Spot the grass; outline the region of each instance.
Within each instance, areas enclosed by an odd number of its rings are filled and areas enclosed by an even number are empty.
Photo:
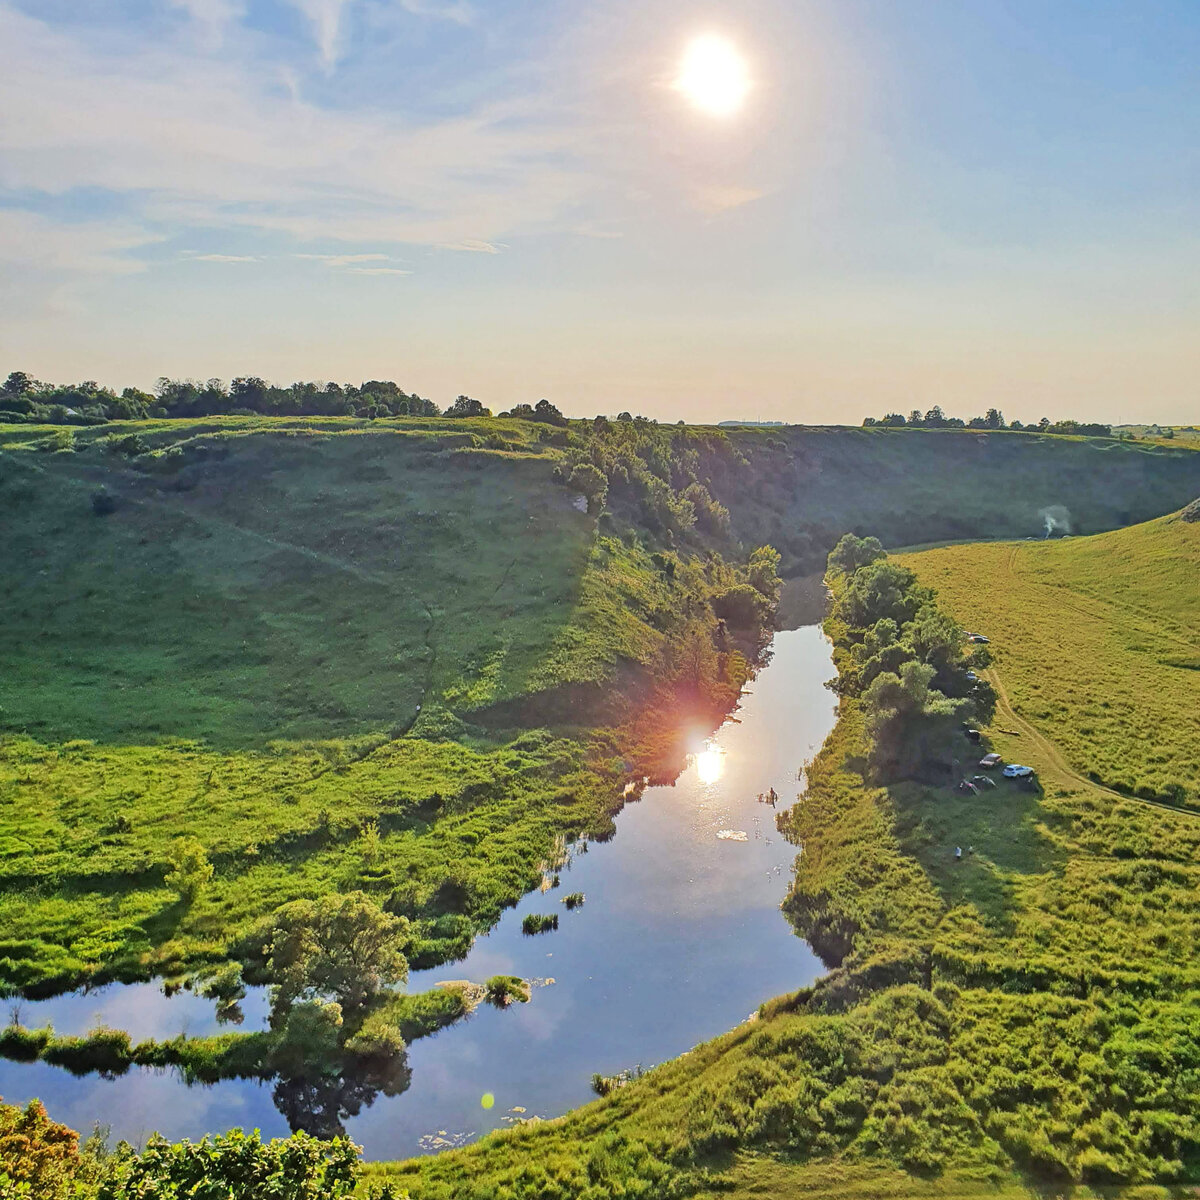
[[[76,430],[71,452],[39,452],[46,430],[7,426],[0,434],[0,558],[18,565],[0,584],[0,922],[0,985],[42,994],[90,980],[181,973],[235,955],[239,934],[281,902],[360,887],[414,922],[411,961],[425,966],[464,954],[472,938],[540,879],[540,866],[564,837],[610,829],[621,780],[646,731],[603,732],[640,711],[654,729],[652,683],[673,673],[663,656],[688,620],[708,639],[717,626],[705,596],[741,578],[722,558],[653,554],[634,530],[603,537],[554,477],[558,452],[539,440],[545,431],[519,422],[224,419]],[[182,902],[166,881],[174,840],[182,831],[200,841],[216,873],[192,903]],[[749,671],[747,658],[729,653],[709,720],[717,720]],[[101,487],[116,501],[111,515],[94,516],[89,498]],[[138,454],[113,453],[135,435]],[[506,450],[483,449],[502,430]]]
[[[1200,456],[1187,449],[1077,439],[845,430],[635,430],[637,488],[614,488],[598,526],[553,479],[560,454],[520,422],[223,419],[76,430],[72,449],[32,448],[54,431],[17,426],[0,430],[0,552],[8,563],[0,637],[0,983],[40,994],[102,977],[138,978],[210,967],[236,954],[239,934],[281,902],[358,887],[413,922],[413,963],[450,959],[537,881],[565,837],[607,826],[629,774],[670,777],[683,708],[717,722],[745,678],[752,646],[721,643],[708,598],[742,582],[735,540],[685,529],[679,489],[704,477],[743,542],[779,540],[793,570],[815,561],[848,526],[898,542],[1024,533],[1044,504],[1065,504],[1088,530],[1162,512],[1200,492]],[[1088,736],[1081,713],[1074,744],[989,731],[998,749],[1039,769],[1043,794],[1007,789],[981,799],[914,785],[866,786],[857,708],[848,701],[790,826],[804,846],[789,910],[836,969],[818,987],[767,1005],[757,1019],[564,1119],[501,1132],[464,1151],[380,1170],[422,1197],[563,1197],[760,1194],[849,1171],[847,1188],[907,1172],[915,1194],[967,1195],[994,1184],[1018,1195],[1017,1175],[1064,1183],[1195,1179],[1200,1152],[1195,949],[1200,821],[1106,793],[1081,778]],[[1113,551],[1100,566],[1070,558],[1082,541],[1027,550],[1060,556],[1033,585],[1007,588],[1014,627],[1067,619],[1070,601],[1131,631],[1119,669],[1067,679],[1099,710],[1128,696],[1131,671],[1192,680],[1184,634],[1197,623],[1172,525],[1111,535]],[[1131,788],[1196,784],[1184,708],[1160,699],[1159,745],[1146,748],[1132,719],[1120,745]],[[1021,639],[997,636],[998,670],[1024,719],[1042,721],[1022,686],[1057,704],[1056,677]],[[172,842],[182,830],[202,841],[216,873],[189,905],[165,885]],[[1003,631],[960,610],[954,582],[1001,546],[930,551],[963,559],[946,577],[943,602],[963,620]],[[463,1000],[407,998],[389,1027],[418,1029]],[[149,450],[131,457],[98,444],[111,434],[139,436]],[[617,453],[576,426],[568,453]],[[227,1054],[225,1043],[162,1051],[170,1057]],[[101,488],[115,500],[110,515],[94,516],[90,497]],[[14,1033],[17,1054],[41,1051]]]
[[[417,1200],[480,1197],[707,1196],[1044,1195],[1158,1197],[1181,1194],[1200,1177],[1200,977],[1193,955],[1200,933],[1200,819],[1102,791],[1037,744],[993,728],[985,733],[1006,757],[1020,757],[1039,771],[1040,792],[1006,785],[977,797],[909,782],[878,788],[864,782],[859,702],[846,700],[837,728],[809,770],[809,791],[784,824],[803,847],[788,911],[834,968],[818,985],[764,1005],[757,1020],[698,1048],[561,1120],[507,1131],[436,1159],[375,1166],[372,1174],[406,1185]],[[1072,578],[1087,547],[1125,546],[1130,572],[1181,534],[1175,522],[1155,524],[1057,548]],[[1163,611],[1195,629],[1200,595],[1161,587]],[[1004,677],[1026,670],[1024,642],[997,637]],[[986,560],[996,546],[952,551]],[[923,581],[937,582],[916,558]],[[1126,576],[1113,591],[1130,595]],[[948,589],[941,602],[957,613]]]
[[[1061,750],[1073,770],[1118,791],[1200,807],[1200,634],[1196,622],[1197,582],[1200,577],[1200,525],[1166,517],[1144,525],[1088,538],[944,548],[901,559],[938,591],[943,602],[966,627],[990,635],[997,673],[1016,713],[1029,721]],[[1020,759],[1020,741],[1011,743],[1011,754]]]

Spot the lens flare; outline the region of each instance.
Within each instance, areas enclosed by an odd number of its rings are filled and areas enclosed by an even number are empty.
[[[696,754],[694,759],[698,778],[701,784],[707,786],[716,782],[721,778],[724,768],[724,752],[714,747],[708,747],[702,751]]]
[[[712,116],[727,117],[737,112],[743,105],[751,87],[747,63],[732,43],[720,35],[710,34],[695,38],[685,50],[674,86],[696,108]]]

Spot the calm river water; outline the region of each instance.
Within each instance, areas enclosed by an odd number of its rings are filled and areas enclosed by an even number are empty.
[[[482,1005],[471,1017],[409,1047],[410,1086],[399,1095],[377,1097],[344,1123],[369,1158],[397,1158],[454,1145],[517,1119],[554,1116],[593,1098],[590,1075],[658,1063],[740,1023],[764,1000],[812,981],[824,968],[779,912],[796,852],[776,831],[773,817],[798,795],[798,771],[820,746],[834,723],[834,697],[821,685],[834,674],[828,644],[816,625],[777,634],[772,663],[757,677],[738,710],[673,786],[652,787],[619,814],[615,838],[573,858],[556,890],[529,895],[458,963],[412,974],[409,990],[423,990],[439,980],[476,980],[501,972],[544,981],[528,1002],[501,1011]],[[0,1061],[0,1095],[10,1104],[41,1096],[52,1116],[86,1132],[98,1121],[136,1145],[156,1130],[175,1140],[242,1125],[276,1137],[289,1132],[268,1085],[243,1080],[188,1088],[175,1073],[136,1069],[118,1079],[76,1078],[56,1067]],[[169,999],[148,983],[19,1004],[22,1023],[32,1027],[52,1022],[59,1033],[84,1032],[99,1020],[142,1038],[217,1031],[213,1004],[184,992]],[[558,931],[528,938],[519,928],[526,913],[560,913]],[[247,998],[245,1029],[263,1027],[267,1003],[261,990]],[[576,890],[586,894],[585,906],[569,913],[559,901]],[[776,810],[756,798],[773,786],[780,797]],[[490,1110],[480,1106],[485,1092],[496,1098]]]

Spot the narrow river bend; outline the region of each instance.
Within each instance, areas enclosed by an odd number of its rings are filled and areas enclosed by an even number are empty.
[[[461,962],[412,974],[409,990],[424,990],[440,980],[485,978],[502,972],[540,981],[530,1001],[501,1011],[482,1005],[472,1016],[409,1047],[410,1086],[399,1095],[379,1096],[344,1124],[370,1159],[399,1158],[446,1148],[522,1118],[553,1117],[593,1098],[590,1076],[658,1063],[739,1024],[765,999],[813,981],[824,968],[779,912],[796,852],[776,831],[774,816],[796,800],[799,770],[833,728],[835,701],[822,684],[834,674],[828,644],[816,624],[776,635],[773,658],[744,695],[740,707],[674,785],[649,788],[618,816],[616,837],[573,857],[556,890],[528,895]],[[176,1073],[136,1068],[118,1079],[77,1078],[49,1065],[0,1062],[0,1095],[10,1104],[41,1096],[53,1117],[86,1132],[97,1122],[138,1145],[155,1129],[174,1140],[240,1125],[280,1137],[289,1131],[267,1084],[233,1080],[210,1086],[187,1087]],[[18,1005],[22,1023],[33,1027],[52,1022],[59,1033],[83,1033],[98,1021],[128,1030],[134,1039],[218,1031],[212,1004],[184,992],[169,999],[154,984],[120,986]],[[559,913],[559,930],[531,938],[520,931],[526,913]],[[245,1028],[262,1027],[267,1006],[261,989],[247,998]],[[560,899],[572,891],[586,894],[584,906],[568,912]],[[757,798],[773,787],[780,798],[775,810]],[[480,1104],[485,1092],[496,1099],[490,1110]]]

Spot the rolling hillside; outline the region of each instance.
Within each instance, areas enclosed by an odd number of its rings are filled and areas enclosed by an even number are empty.
[[[1012,707],[1058,746],[1076,771],[1119,792],[1200,807],[1200,525],[1175,516],[1089,538],[947,547],[900,558],[930,584],[965,627],[991,635],[997,673]]]

